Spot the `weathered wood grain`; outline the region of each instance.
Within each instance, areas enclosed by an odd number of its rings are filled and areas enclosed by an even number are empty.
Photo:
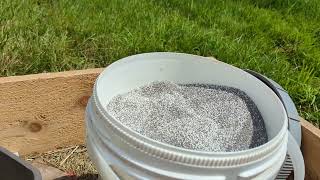
[[[103,69],[90,69],[86,70],[31,75],[0,78],[0,145],[12,151],[17,152],[22,155],[34,152],[40,152],[63,146],[74,144],[80,144],[84,143],[84,113],[86,102],[91,94],[92,88],[96,78]]]
[[[314,126],[310,123],[304,120],[301,120],[302,130],[302,151],[304,158],[306,169],[306,179],[315,180],[316,180],[320,179],[320,130],[316,127]]]

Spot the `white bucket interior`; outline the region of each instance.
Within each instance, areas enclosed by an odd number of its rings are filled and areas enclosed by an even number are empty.
[[[259,80],[242,70],[227,64],[207,58],[198,56],[176,53],[148,53],[128,57],[118,61],[107,67],[99,77],[97,81],[96,90],[98,99],[102,104],[105,107],[110,100],[116,95],[127,92],[138,87],[154,81],[164,81],[164,80],[182,84],[197,83],[221,85],[237,88],[245,92],[255,103],[265,121],[265,124],[269,140],[276,136],[281,129],[286,118],[287,118],[282,103],[272,90]]]

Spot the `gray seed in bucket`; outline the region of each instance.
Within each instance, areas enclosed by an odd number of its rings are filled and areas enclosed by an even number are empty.
[[[139,133],[152,139],[175,146],[192,150],[220,152],[227,152],[244,150],[262,145],[268,141],[268,139],[263,119],[258,109],[252,100],[242,91],[238,89],[224,86],[197,84],[191,84],[181,85],[165,81],[167,82],[154,82],[131,91],[127,93],[116,96],[107,104],[107,109],[109,113],[126,126]]]

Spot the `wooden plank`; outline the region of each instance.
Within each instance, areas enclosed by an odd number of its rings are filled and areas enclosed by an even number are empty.
[[[90,97],[95,79],[103,69],[90,69],[88,70],[73,71],[54,73],[49,73],[32,75],[9,77],[0,78],[0,145],[14,152],[18,152],[23,155],[34,152],[41,152],[63,146],[75,144],[80,144],[84,143],[84,112],[87,100]]]
[[[320,130],[314,126],[310,123],[304,120],[301,120],[302,130],[302,151],[304,158],[306,169],[306,179],[310,179],[315,180],[320,179]]]

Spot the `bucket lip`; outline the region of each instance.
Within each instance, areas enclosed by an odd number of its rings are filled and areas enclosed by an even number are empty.
[[[107,67],[98,77],[95,84],[93,93],[92,104],[97,108],[99,113],[104,117],[103,120],[108,122],[115,130],[116,133],[120,133],[119,137],[127,143],[136,147],[137,147],[144,152],[147,148],[152,148],[145,153],[151,154],[156,151],[159,154],[166,152],[174,156],[179,154],[187,158],[210,158],[211,160],[229,157],[234,158],[249,159],[252,161],[252,159],[258,159],[264,154],[271,151],[280,144],[287,131],[287,122],[284,122],[282,127],[276,136],[275,136],[266,143],[260,146],[253,148],[245,150],[230,152],[215,152],[192,150],[174,146],[172,145],[154,140],[146,136],[139,134],[123,124],[107,112],[106,108],[105,108],[97,95],[97,84],[99,84],[101,77],[108,71]],[[151,53],[146,53],[129,56],[117,61],[109,66],[120,65],[123,63],[128,63],[132,57],[147,56],[151,57],[154,55],[166,57],[170,57],[171,58],[175,56],[196,57],[203,60],[208,60],[212,61],[211,58],[194,55],[182,53],[162,52],[155,52]],[[283,111],[285,121],[288,121],[287,114],[279,98],[272,92],[281,106],[281,111]],[[250,158],[246,154],[250,154]],[[147,147],[145,146],[150,145]]]

